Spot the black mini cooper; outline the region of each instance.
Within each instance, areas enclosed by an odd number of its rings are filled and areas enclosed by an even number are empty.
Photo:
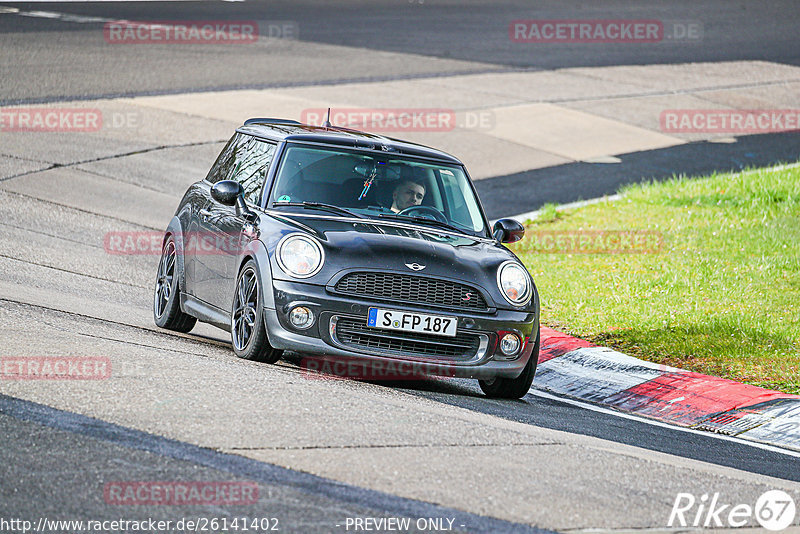
[[[503,244],[520,240],[525,230],[516,220],[500,219],[491,230],[464,165],[453,156],[424,146],[343,128],[311,126],[281,119],[249,119],[232,137],[205,178],[189,187],[165,233],[154,293],[154,319],[158,326],[188,333],[198,319],[230,331],[235,353],[242,358],[272,363],[287,349],[336,362],[360,363],[376,368],[421,371],[427,374],[477,378],[483,391],[491,397],[520,398],[528,392],[535,373],[539,350],[539,302],[536,287],[522,263]]]

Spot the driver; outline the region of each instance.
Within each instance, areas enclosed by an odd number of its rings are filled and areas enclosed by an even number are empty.
[[[409,207],[420,205],[425,195],[425,185],[418,181],[411,179],[403,179],[395,188],[392,195],[393,201],[391,208],[393,212],[397,213]]]

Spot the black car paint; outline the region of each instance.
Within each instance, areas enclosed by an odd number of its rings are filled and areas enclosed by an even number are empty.
[[[514,378],[519,373],[530,355],[533,332],[538,332],[539,302],[535,284],[530,302],[523,306],[514,306],[507,302],[497,286],[497,269],[504,262],[519,259],[490,235],[481,206],[486,236],[475,237],[417,224],[389,220],[353,219],[295,207],[272,209],[264,206],[287,144],[294,143],[345,146],[360,150],[382,152],[391,151],[395,155],[463,166],[456,158],[436,150],[378,136],[348,132],[320,132],[318,128],[292,125],[273,125],[266,130],[254,124],[237,129],[237,134],[252,135],[277,144],[277,150],[264,182],[259,205],[248,205],[246,214],[240,206],[222,204],[211,195],[213,167],[208,177],[189,188],[167,230],[178,238],[197,232],[229,238],[233,234],[244,240],[242,249],[221,254],[198,254],[196,249],[187,248],[187,256],[179,255],[178,262],[182,309],[204,321],[230,331],[230,309],[236,277],[242,265],[250,258],[257,262],[262,287],[274,289],[263,293],[270,343],[278,349],[315,350],[334,355],[354,355],[333,346],[324,321],[333,313],[365,318],[368,306],[379,305],[413,311],[458,316],[459,328],[492,334],[491,344],[498,342],[493,333],[502,330],[513,331],[530,340],[526,349],[515,361],[491,361],[492,350],[479,362],[471,362],[465,376],[481,377],[502,376]],[[485,311],[456,311],[403,303],[394,303],[337,294],[334,287],[336,280],[352,269],[411,273],[404,264],[424,264],[424,276],[470,283],[481,292],[489,306]],[[275,259],[277,243],[286,235],[299,232],[315,236],[324,248],[326,259],[322,269],[310,278],[298,281],[282,271]],[[299,332],[291,328],[284,315],[290,304],[307,303],[318,310],[317,323],[310,331]],[[376,355],[359,354],[368,360]],[[289,131],[276,134],[275,129]]]

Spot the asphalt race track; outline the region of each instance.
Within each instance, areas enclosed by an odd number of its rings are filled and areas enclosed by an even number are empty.
[[[0,380],[0,532],[25,530],[2,523],[19,518],[52,533],[89,531],[82,526],[54,526],[50,520],[162,520],[173,524],[157,531],[204,531],[185,524],[221,519],[262,519],[282,532],[433,531],[494,532],[677,531],[668,524],[678,494],[719,495],[720,503],[753,505],[766,490],[786,490],[800,506],[800,459],[798,453],[613,414],[533,391],[520,401],[487,400],[473,381],[446,379],[388,383],[319,379],[302,370],[298,354],[270,366],[236,359],[226,333],[202,324],[186,335],[160,330],[151,323],[151,292],[158,254],[109,254],[106,238],[114,232],[162,232],[187,185],[203,177],[239,118],[217,119],[212,108],[231,105],[224,95],[200,110],[201,94],[224,90],[318,90],[353,83],[376,88],[367,96],[380,102],[382,88],[400,82],[508,73],[545,73],[551,69],[750,62],[800,66],[797,30],[800,14],[793,2],[673,2],[634,7],[625,2],[604,2],[603,7],[576,2],[513,3],[398,1],[349,2],[344,7],[314,2],[36,3],[0,3],[0,103],[4,108],[65,102],[103,102],[119,113],[135,110],[138,127],[93,134],[0,131],[0,325],[4,357],[58,356],[107,358],[111,371],[106,380],[66,381]],[[541,165],[512,165],[497,174],[481,171],[477,185],[490,217],[522,213],[546,202],[565,202],[613,193],[619,184],[651,177],[771,164],[798,158],[798,133],[741,136],[736,143],[697,140],[639,151],[612,167],[560,157]],[[591,50],[575,44],[553,45],[544,50],[509,47],[507,28],[511,19],[607,18],[700,21],[704,29],[703,43],[664,43],[658,47],[605,45]],[[289,21],[298,27],[298,39],[249,47],[103,46],[103,19],[135,20],[234,20]],[[108,485],[133,481],[246,483],[257,485],[257,502],[188,504],[118,503],[108,497]],[[797,100],[797,81],[790,75],[751,79],[750,93]],[[367,518],[411,518],[405,531],[389,523],[354,523]],[[179,100],[192,101],[193,111],[179,110]],[[597,105],[608,112],[616,104],[609,100]]]
[[[436,73],[440,75],[521,68],[534,69],[715,61],[766,60],[800,66],[800,53],[796,46],[796,28],[800,16],[791,1],[777,1],[762,5],[717,0],[703,3],[684,0],[632,10],[624,0],[590,4],[577,1],[519,2],[393,1],[374,2],[361,0],[342,6],[322,1],[276,2],[202,2],[94,4],[13,3],[13,7],[25,10],[49,11],[106,18],[136,20],[237,20],[296,21],[299,41],[310,46],[293,50],[289,60],[284,52],[266,55],[262,49],[218,51],[204,55],[190,48],[164,56],[163,51],[120,48],[93,53],[82,35],[84,24],[38,17],[23,21],[7,17],[0,21],[1,32],[20,31],[37,39],[15,38],[3,41],[3,68],[18,67],[12,80],[4,76],[2,100],[29,101],[57,98],[201,91],[215,88],[311,85],[335,81],[400,79]],[[587,55],[585,47],[562,43],[547,47],[546,52],[509,46],[507,27],[512,19],[645,18],[702,22],[704,31],[702,45],[664,43],[646,50],[618,44],[605,46]],[[354,64],[347,49],[372,50],[371,60]],[[313,57],[311,45],[330,46],[323,57]]]

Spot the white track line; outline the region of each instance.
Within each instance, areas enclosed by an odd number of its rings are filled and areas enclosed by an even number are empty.
[[[693,429],[670,424],[651,419],[606,408],[574,399],[559,396],[548,393],[532,388],[529,393],[539,397],[564,403],[600,413],[611,415],[659,427],[692,434],[709,437],[731,442],[785,455],[800,458],[800,452],[781,448],[755,441],[745,440],[731,436]]]

